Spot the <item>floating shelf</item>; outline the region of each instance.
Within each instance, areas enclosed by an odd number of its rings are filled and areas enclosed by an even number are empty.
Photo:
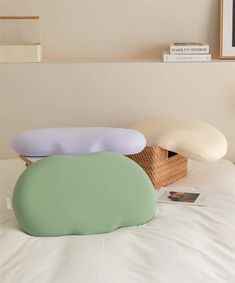
[[[1,35],[0,44],[0,63],[31,63],[40,62],[42,59],[42,53],[41,34],[40,27],[39,16],[0,16],[1,23],[1,27],[0,31]]]
[[[45,59],[40,62],[40,64],[86,64],[84,63],[93,64],[99,63],[102,64],[129,64],[133,63],[154,64],[165,64],[163,65],[176,64],[204,64],[231,63],[235,63],[235,60],[226,60],[214,59],[208,62],[163,62],[162,59],[157,58],[159,59],[153,60],[155,59]],[[0,64],[2,63],[4,62],[0,62]],[[16,63],[18,62],[14,62],[12,63]]]

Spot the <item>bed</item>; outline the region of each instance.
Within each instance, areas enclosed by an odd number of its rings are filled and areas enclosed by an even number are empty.
[[[7,208],[6,199],[11,198],[14,184],[18,176],[25,168],[25,164],[19,159],[0,160],[1,218],[1,283],[129,283],[226,283],[235,282],[235,167],[231,162],[224,160],[210,164],[202,164],[194,162],[189,162],[188,176],[169,186],[171,189],[194,190],[209,193],[213,200],[209,207],[205,207],[159,203],[156,213],[156,217],[150,222],[144,225],[136,227],[123,228],[107,234],[84,236],[72,236],[41,238],[29,236],[19,229],[12,210]]]

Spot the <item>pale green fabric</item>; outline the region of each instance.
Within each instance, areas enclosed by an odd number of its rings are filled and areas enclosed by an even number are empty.
[[[44,158],[38,161],[25,170],[18,180],[16,184],[13,196],[13,206],[16,217],[22,229],[29,234],[37,236],[55,236],[73,234],[92,234],[108,232],[112,231],[120,227],[138,225],[142,224],[150,220],[154,217],[156,206],[155,193],[151,182],[147,175],[138,165],[128,158],[116,153],[106,152],[99,152],[78,156],[57,156]]]

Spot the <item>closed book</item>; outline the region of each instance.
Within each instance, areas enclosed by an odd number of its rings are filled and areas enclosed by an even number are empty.
[[[170,44],[170,53],[173,54],[209,54],[209,46],[208,44],[200,43],[172,43],[174,44]]]
[[[205,62],[211,61],[211,54],[171,54],[167,52],[164,52],[163,55],[163,61],[166,62]]]

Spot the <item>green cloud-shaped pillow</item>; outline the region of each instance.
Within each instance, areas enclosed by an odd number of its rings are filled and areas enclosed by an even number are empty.
[[[13,206],[16,217],[22,229],[29,234],[36,236],[56,236],[74,234],[92,234],[108,232],[112,231],[120,227],[139,225],[151,220],[154,216],[156,207],[155,193],[151,182],[146,174],[138,165],[128,158],[116,153],[106,152],[99,152],[78,156],[57,156],[45,158],[36,162],[24,171],[18,180],[16,184],[13,196]]]

